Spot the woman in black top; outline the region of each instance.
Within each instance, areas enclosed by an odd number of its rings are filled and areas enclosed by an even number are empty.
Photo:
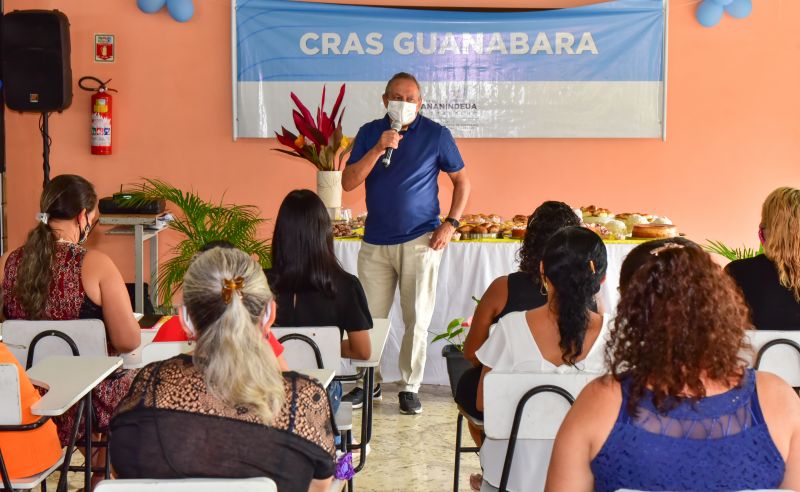
[[[763,205],[759,236],[764,248],[764,254],[752,258],[733,261],[726,267],[726,271],[732,276],[741,289],[745,299],[751,310],[752,321],[756,329],[765,330],[800,330],[800,189],[784,187],[774,191],[768,196]]]
[[[475,353],[489,336],[489,327],[510,312],[525,311],[545,305],[547,301],[546,293],[541,283],[540,264],[545,244],[561,228],[580,225],[580,221],[573,209],[563,202],[553,201],[546,201],[535,210],[529,221],[525,238],[518,254],[520,263],[520,271],[494,279],[483,295],[476,309],[464,346],[464,357],[472,362],[475,367],[465,372],[458,384],[455,400],[466,412],[478,419],[483,419],[483,414],[475,408],[476,395],[482,369]],[[470,433],[480,446],[480,431],[470,425]]]
[[[349,337],[341,342],[341,357],[365,360],[371,356],[371,345],[368,331],[373,325],[364,291],[358,279],[341,268],[333,252],[333,239],[331,222],[324,204],[316,194],[309,190],[296,190],[289,193],[280,206],[272,239],[272,269],[265,271],[272,291],[276,294],[277,310],[276,326],[337,326],[342,333],[346,331]],[[341,396],[341,384],[337,380],[328,387],[335,413]]]

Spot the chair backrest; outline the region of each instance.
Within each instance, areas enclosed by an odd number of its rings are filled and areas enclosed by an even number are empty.
[[[775,373],[794,387],[800,387],[800,331],[784,331],[752,330],[747,332],[747,336],[754,350],[752,362],[752,366],[756,369]]]
[[[95,489],[96,492],[137,492],[141,491],[164,492],[215,492],[222,491],[251,492],[277,492],[277,486],[272,479],[264,477],[242,479],[217,479],[201,478],[179,479],[125,479],[105,480],[100,482]]]
[[[542,390],[530,397],[523,411],[517,439],[538,439],[553,440],[571,404],[563,393],[558,394],[553,391],[565,392],[574,400],[586,384],[600,375],[598,374],[579,373],[575,374],[533,373],[505,373],[490,371],[484,381],[484,431],[490,439],[509,439],[518,404],[525,394],[536,387]]]
[[[273,334],[284,346],[284,357],[290,369],[296,370],[303,369],[314,369],[323,368],[339,371],[341,358],[341,335],[338,327],[330,326],[323,327],[272,327]],[[314,343],[319,350],[322,366],[319,366],[315,353]]]
[[[105,324],[99,319],[80,319],[82,320],[54,321],[8,320],[3,322],[3,341],[23,366],[27,368],[32,366],[27,364],[29,349],[33,340],[40,334],[58,332],[64,334],[72,340],[81,356],[108,356]],[[57,336],[46,336],[36,343],[32,365],[43,359],[53,355],[75,355],[67,342]]]
[[[19,376],[18,367],[14,364],[8,363],[4,363],[0,365],[0,425],[19,425],[22,421],[22,415]]]
[[[191,352],[195,347],[188,342],[180,341],[178,342],[158,342],[145,345],[142,349],[142,361],[145,365],[154,362],[168,359],[175,356],[186,353]]]

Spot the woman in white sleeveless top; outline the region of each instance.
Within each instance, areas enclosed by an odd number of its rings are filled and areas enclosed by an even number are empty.
[[[549,240],[542,259],[541,270],[548,300],[546,305],[530,311],[511,313],[502,318],[493,329],[488,339],[476,354],[484,368],[477,395],[478,409],[483,410],[483,379],[490,370],[505,372],[559,373],[587,372],[600,374],[605,372],[603,348],[608,331],[609,317],[591,311],[590,306],[604,279],[607,262],[605,246],[599,236],[586,228],[570,227],[561,230]],[[543,490],[553,441],[524,440],[517,442],[507,490],[514,492]],[[481,449],[481,462],[484,482],[482,490],[491,490],[499,485],[508,440],[487,439]]]

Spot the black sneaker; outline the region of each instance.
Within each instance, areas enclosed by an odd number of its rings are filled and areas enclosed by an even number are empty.
[[[417,394],[412,392],[399,392],[399,400],[400,412],[403,414],[418,414],[422,412],[422,406]]]
[[[342,397],[342,401],[351,403],[353,409],[357,409],[362,408],[364,401],[364,392],[362,388],[358,386]],[[382,392],[380,384],[376,384],[373,391],[373,400],[382,400]]]

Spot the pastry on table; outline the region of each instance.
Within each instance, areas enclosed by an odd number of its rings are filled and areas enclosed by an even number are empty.
[[[633,237],[637,238],[656,239],[671,238],[678,235],[676,227],[670,224],[651,224],[635,224],[633,227]]]
[[[612,219],[602,224],[610,233],[613,237],[613,239],[620,240],[624,240],[627,236],[627,226],[623,221]]]

